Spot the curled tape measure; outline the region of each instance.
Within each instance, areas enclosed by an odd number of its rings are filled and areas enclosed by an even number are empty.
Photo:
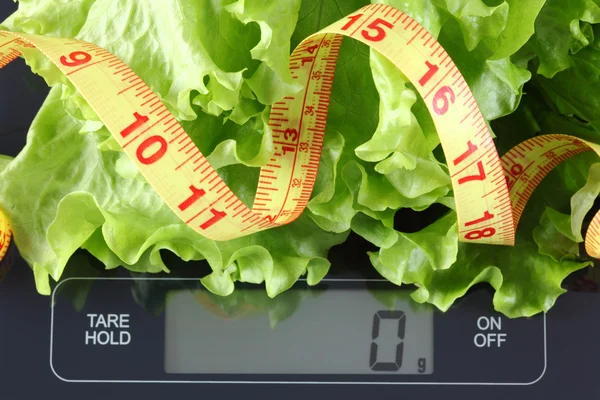
[[[293,77],[305,89],[295,96],[286,97],[272,106],[269,124],[273,134],[274,154],[268,164],[262,167],[253,208],[249,210],[227,186],[162,102],[129,67],[108,51],[88,42],[0,31],[0,68],[17,58],[21,47],[34,47],[42,52],[59,68],[81,93],[143,175],[165,202],[179,217],[200,234],[214,240],[227,240],[290,223],[299,217],[307,205],[317,177],[337,59],[343,37],[347,36],[363,42],[391,60],[411,81],[424,100],[432,116],[447,160],[456,202],[460,242],[514,245],[516,224],[533,190],[553,167],[572,156],[591,149],[600,154],[600,146],[565,135],[540,136],[520,144],[500,159],[487,125],[465,80],[448,54],[429,32],[403,12],[384,4],[374,4],[363,8],[305,39],[291,54],[289,69]],[[595,217],[586,237],[586,247],[589,255],[600,256],[598,240],[600,217]],[[5,236],[0,254],[6,252],[11,232],[5,217],[0,215],[0,227]]]

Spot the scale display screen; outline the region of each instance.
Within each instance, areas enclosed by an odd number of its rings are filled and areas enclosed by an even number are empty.
[[[267,313],[249,313],[233,318],[222,316],[210,311],[203,302],[205,291],[175,291],[167,294],[165,314],[165,369],[167,373],[186,374],[211,373],[236,374],[242,373],[265,374],[391,374],[432,374],[434,366],[434,319],[432,310],[413,310],[408,302],[398,302],[393,309],[386,308],[372,293],[364,290],[340,290],[330,289],[314,297],[303,299],[302,307],[283,321],[273,324]]]
[[[410,298],[410,292],[385,281],[352,279],[326,280],[313,287],[302,281],[274,298],[270,298],[262,287],[240,284],[230,296],[218,296],[207,291],[196,278],[117,278],[70,278],[60,282],[53,292],[50,323],[50,367],[57,378],[69,382],[139,382],[224,383],[289,382],[306,384],[327,382],[335,383],[430,384],[445,383],[528,384],[538,380],[546,371],[546,328],[544,316],[512,320],[490,309],[491,296],[481,289],[445,313],[431,306],[418,304]]]

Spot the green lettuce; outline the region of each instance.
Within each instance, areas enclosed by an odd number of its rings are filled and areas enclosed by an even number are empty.
[[[578,62],[573,58],[582,49],[593,43],[595,39],[594,24],[600,23],[600,3],[596,0],[575,0],[571,1],[555,0],[547,0],[547,4],[541,11],[535,23],[535,34],[531,39],[529,44],[535,52],[539,61],[536,72],[549,79],[554,77],[558,73],[574,66]]]
[[[586,46],[568,57],[573,66],[557,73],[551,80],[542,75],[536,76],[536,81],[542,89],[549,102],[554,105],[555,109],[563,115],[575,116],[584,121],[596,131],[592,140],[598,140],[600,136],[600,98],[598,94],[600,90],[600,41],[594,39],[600,36],[600,6],[598,6],[598,23],[589,29],[590,40]]]
[[[24,52],[25,62],[53,88],[30,128],[26,148],[0,172],[0,208],[13,224],[16,243],[23,257],[33,268],[39,293],[49,294],[52,280],[57,281],[78,248],[86,249],[108,269],[122,267],[136,273],[170,272],[162,256],[169,251],[184,261],[205,260],[213,271],[201,283],[217,296],[235,294],[235,282],[265,283],[267,296],[273,297],[287,291],[302,275],[314,286],[329,272],[328,251],[355,233],[378,249],[369,253],[371,263],[383,277],[398,285],[414,285],[413,299],[446,310],[475,284],[487,282],[495,289],[494,308],[513,318],[547,311],[563,291],[560,285],[567,275],[590,264],[578,251],[582,219],[597,191],[597,173],[588,173],[594,157],[581,155],[551,173],[532,199],[521,222],[515,247],[479,246],[459,243],[453,195],[448,170],[430,114],[412,84],[384,56],[349,38],[343,42],[335,78],[320,169],[308,208],[295,223],[239,239],[219,243],[202,237],[177,218],[141,176],[88,105],[61,73],[34,49]],[[160,97],[229,186],[249,206],[254,200],[259,170],[272,156],[273,146],[268,120],[271,105],[283,97],[300,91],[287,69],[291,50],[308,36],[370,3],[366,0],[182,0],[175,2],[120,0],[20,0],[18,10],[0,25],[11,31],[84,39],[102,46],[126,62]],[[505,1],[459,0],[385,0],[421,23],[441,42],[463,74],[496,137],[501,154],[529,137],[557,129],[587,138],[597,135],[600,96],[593,89],[597,79],[597,3],[583,0],[567,4],[558,0]],[[420,231],[410,233],[400,217],[406,213],[428,212],[435,207],[448,207],[443,216]],[[582,92],[570,90],[574,81]]]

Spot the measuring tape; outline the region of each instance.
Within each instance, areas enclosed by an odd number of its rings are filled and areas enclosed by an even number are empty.
[[[460,242],[514,245],[516,225],[531,193],[549,171],[567,158],[585,151],[593,150],[600,154],[600,147],[567,135],[540,136],[520,144],[500,159],[486,122],[467,83],[448,54],[431,34],[409,16],[388,5],[373,3],[305,39],[291,54],[289,69],[293,78],[305,88],[297,95],[286,97],[272,106],[269,124],[273,134],[274,155],[261,170],[254,204],[251,210],[230,190],[156,94],[124,63],[106,50],[89,42],[0,31],[0,68],[19,57],[21,47],[35,47],[49,58],[76,87],[149,183],[178,217],[203,236],[218,241],[233,239],[293,222],[306,208],[316,180],[324,138],[329,105],[337,59],[342,40],[346,36],[363,42],[391,60],[410,80],[425,102],[432,116],[447,160],[456,202]],[[600,219],[597,215],[588,232],[585,245],[591,255],[600,255],[598,238]],[[0,215],[0,229],[4,232],[3,253],[10,242],[10,230],[5,217]]]

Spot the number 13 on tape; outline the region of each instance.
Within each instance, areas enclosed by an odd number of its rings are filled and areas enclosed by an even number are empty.
[[[269,125],[273,131],[274,156],[261,170],[256,198],[252,208],[248,208],[227,186],[158,97],[131,69],[114,55],[96,45],[78,40],[47,37],[0,31],[0,45],[3,51],[2,66],[17,57],[22,46],[34,46],[48,57],[76,87],[147,180],[171,209],[186,223],[202,235],[215,240],[228,240],[290,223],[299,217],[307,205],[316,179],[323,143],[336,63],[343,37],[350,37],[365,43],[389,59],[408,77],[424,100],[433,118],[448,162],[456,203],[461,241],[510,245],[514,242],[514,228],[510,199],[501,163],[486,123],[466,82],[448,54],[428,32],[409,16],[387,5],[375,4],[366,7],[305,39],[290,55],[290,71],[293,77],[305,89],[299,94],[285,98],[273,105]]]

